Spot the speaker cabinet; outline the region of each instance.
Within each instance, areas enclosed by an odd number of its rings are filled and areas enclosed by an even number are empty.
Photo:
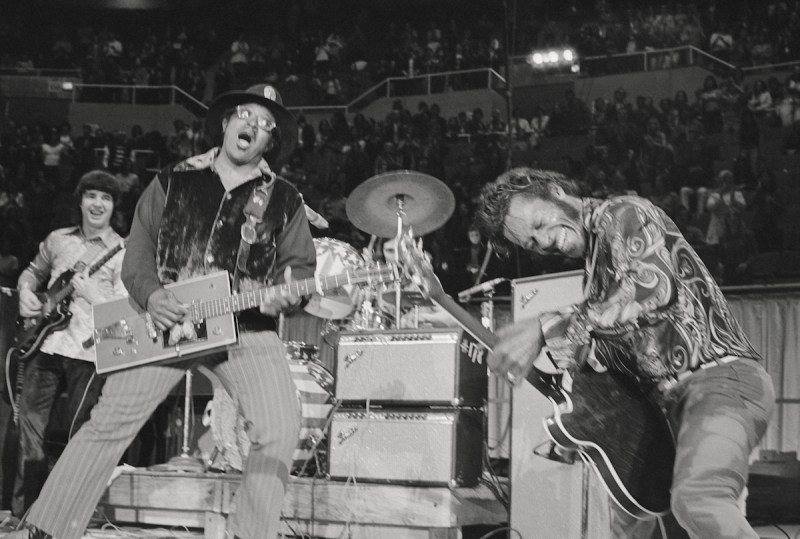
[[[579,459],[573,464],[565,464],[545,457],[551,441],[544,428],[544,419],[554,414],[552,403],[526,382],[510,390],[511,410],[511,491],[510,524],[524,539],[605,539],[610,537],[608,498],[590,467]],[[582,271],[574,271],[512,281],[512,311],[514,323],[582,301]],[[543,351],[534,363],[543,370],[552,371],[553,367]]]
[[[329,473],[332,478],[341,479],[353,478],[360,481],[438,486],[475,486],[482,471],[481,461],[483,445],[483,414],[477,409],[442,409],[398,408],[369,411],[363,409],[341,410],[334,413],[329,432]]]
[[[444,328],[440,329],[340,332],[336,357],[334,397],[344,403],[364,402],[393,404],[457,406],[482,406],[487,397],[487,367],[485,361],[487,351],[468,333],[458,329]]]

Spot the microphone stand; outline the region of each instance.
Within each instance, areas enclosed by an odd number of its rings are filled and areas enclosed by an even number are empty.
[[[490,242],[487,247],[486,252],[479,270],[476,275],[475,282],[474,280],[473,286],[477,286],[481,281],[488,265],[488,263],[493,252],[493,247]]]

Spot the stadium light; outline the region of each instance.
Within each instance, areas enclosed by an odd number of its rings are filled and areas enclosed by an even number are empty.
[[[559,49],[535,50],[528,54],[527,61],[536,71],[557,72],[565,72],[578,73],[580,69],[578,63],[578,57],[574,50],[570,48]]]

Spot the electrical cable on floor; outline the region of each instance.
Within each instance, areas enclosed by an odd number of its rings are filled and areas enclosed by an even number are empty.
[[[491,460],[489,456],[489,447],[487,442],[484,442],[482,455],[484,465],[485,465],[489,475],[489,484],[487,484],[490,490],[495,496],[504,506],[507,511],[509,508],[509,504],[508,493],[507,493],[499,480],[498,476],[491,464]]]
[[[506,531],[514,533],[519,539],[524,539],[521,534],[518,530],[510,526],[498,528],[487,533],[480,537],[479,539],[488,539],[494,536],[500,532],[506,532]]]

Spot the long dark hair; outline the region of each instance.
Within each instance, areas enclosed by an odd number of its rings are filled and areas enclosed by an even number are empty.
[[[498,256],[507,257],[512,245],[504,236],[505,221],[512,198],[517,195],[552,200],[552,188],[557,185],[568,195],[577,196],[581,194],[577,182],[560,173],[556,172],[526,167],[519,167],[510,170],[499,176],[495,181],[485,185],[481,191],[480,202],[475,219],[475,224],[480,232],[489,240]]]

